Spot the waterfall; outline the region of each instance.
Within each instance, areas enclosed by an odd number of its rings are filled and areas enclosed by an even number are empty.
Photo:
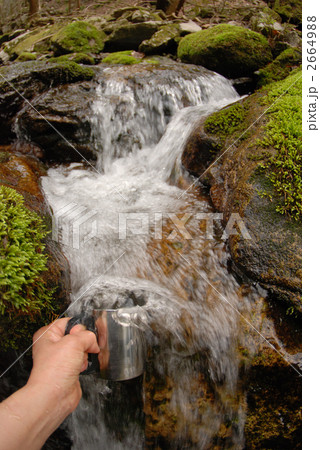
[[[209,448],[224,421],[234,421],[233,432],[229,439],[234,448],[242,448],[243,413],[239,399],[235,401],[238,372],[236,345],[239,316],[236,311],[246,307],[238,292],[238,284],[227,270],[227,255],[222,242],[211,240],[200,225],[203,215],[211,213],[208,203],[202,199],[199,190],[195,187],[184,193],[191,181],[182,170],[180,160],[186,140],[201,118],[239,99],[230,83],[220,75],[191,66],[168,64],[153,68],[132,66],[106,69],[98,87],[91,114],[94,133],[94,144],[98,153],[97,171],[88,169],[79,163],[50,169],[42,181],[45,193],[59,221],[55,233],[64,245],[64,251],[70,263],[73,299],[70,313],[74,314],[90,305],[112,307],[116,301],[127,295],[142,299],[143,323],[148,345],[148,362],[144,380],[137,380],[135,385],[111,383],[82,376],[84,397],[67,423],[72,436],[74,449],[133,449],[152,448],[157,439],[152,423],[153,413],[163,418],[172,448]],[[174,224],[174,220],[180,220],[187,214],[187,239]],[[167,383],[167,391],[151,393],[152,381]]]

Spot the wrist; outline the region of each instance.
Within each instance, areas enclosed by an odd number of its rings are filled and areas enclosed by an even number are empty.
[[[7,440],[5,447],[8,450],[15,449],[22,447],[27,450],[40,449],[47,439],[68,415],[71,411],[72,406],[64,399],[60,388],[56,385],[37,384],[28,382],[27,385],[15,393],[0,405],[0,421],[3,427],[7,432]]]

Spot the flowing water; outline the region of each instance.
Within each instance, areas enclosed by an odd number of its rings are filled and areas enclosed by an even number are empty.
[[[185,192],[192,182],[181,168],[181,154],[189,135],[201,118],[240,98],[224,77],[196,67],[171,64],[157,67],[137,66],[106,69],[100,81],[90,115],[93,126],[93,142],[98,154],[96,170],[82,164],[73,164],[50,169],[43,181],[44,190],[58,220],[55,235],[61,241],[70,264],[73,300],[69,315],[94,306],[114,307],[133,302],[146,337],[148,349],[147,367],[144,377],[125,383],[107,382],[88,375],[81,378],[84,394],[79,406],[67,423],[75,449],[123,449],[168,448],[208,449],[218,445],[228,448],[243,448],[243,416],[241,402],[237,393],[238,363],[236,351],[240,312],[247,304],[239,292],[239,286],[226,267],[228,256],[221,241],[212,239],[212,211],[196,186]]]

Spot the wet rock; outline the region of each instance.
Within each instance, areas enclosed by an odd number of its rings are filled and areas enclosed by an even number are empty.
[[[78,52],[86,52],[97,53],[102,52],[106,38],[105,34],[94,26],[84,21],[78,21],[67,25],[60,30],[50,39],[56,56],[63,54]]]
[[[259,104],[260,92],[238,103],[217,113],[212,116],[212,129],[207,123],[206,128],[200,126],[190,138],[182,156],[183,164],[190,173],[199,177],[202,183],[210,186],[210,196],[214,209],[223,214],[224,226],[232,213],[239,213],[249,233],[249,239],[240,233],[229,235],[229,244],[232,260],[231,266],[242,279],[248,278],[257,282],[267,290],[270,298],[284,303],[286,307],[301,310],[301,223],[275,212],[275,208],[268,198],[259,195],[265,188],[264,176],[257,176],[257,168],[265,156],[259,145],[255,145],[256,139],[263,138],[264,122],[256,123],[257,118],[264,112],[265,106]],[[249,135],[242,134],[251,126]],[[217,154],[219,143],[223,147]],[[213,143],[209,142],[213,136]]]
[[[214,156],[218,154],[221,149],[223,145],[222,141],[212,136],[210,136],[204,132],[203,125],[201,125],[197,128],[196,128],[188,140],[184,151],[182,157],[182,163],[184,167],[188,169],[189,173],[196,176],[203,173],[205,171],[212,161]]]
[[[245,334],[246,346],[241,349],[242,363],[246,367],[241,378],[247,391],[246,400],[246,420],[244,428],[246,447],[251,449],[272,448],[280,448],[301,449],[301,395],[302,391],[301,380],[301,320],[293,316],[288,316],[285,308],[261,299],[254,304],[246,327]],[[261,337],[248,323],[252,323],[265,339],[261,339]]]
[[[116,24],[116,25],[110,35],[106,38],[105,51],[109,51],[134,50],[138,50],[139,46],[142,42],[151,38],[153,34],[157,31],[162,24],[162,22],[156,21],[147,21],[149,22],[136,23],[132,23]]]
[[[34,157],[34,150],[28,143],[20,145],[2,146],[0,148],[0,183],[9,187],[13,188],[18,192],[24,196],[26,206],[39,214],[48,214],[48,210],[40,185],[39,180],[41,176],[45,175],[46,171],[44,166]]]
[[[94,91],[91,90],[91,85],[83,83],[81,84],[67,85],[52,89],[43,94],[34,97],[31,102],[33,109],[27,104],[17,116],[17,123],[24,136],[42,149],[43,155],[42,159],[46,161],[79,161],[83,159],[95,159],[96,155],[91,140],[91,124],[89,119],[92,104],[95,98]]]
[[[182,61],[202,65],[207,68],[215,71],[229,78],[233,78],[252,75],[254,71],[265,66],[268,63],[272,61],[272,56],[271,49],[266,38],[262,35],[241,27],[223,24],[185,36],[180,42],[178,48],[178,56]]]
[[[147,55],[152,54],[159,54],[171,52],[175,52],[177,48],[177,39],[180,34],[177,26],[173,24],[161,27],[160,30],[153,34],[149,40],[145,40],[141,43],[139,47],[139,51]]]
[[[89,80],[93,78],[95,73],[93,70],[81,66],[73,62],[54,63],[28,61],[30,62],[22,62],[1,68],[0,72],[2,76],[0,82],[0,120],[2,124],[2,130],[0,142],[6,143],[15,137],[14,124],[15,117],[18,112],[24,105],[25,99],[30,100],[37,94],[43,92],[49,88],[67,83],[72,83],[83,80]]]

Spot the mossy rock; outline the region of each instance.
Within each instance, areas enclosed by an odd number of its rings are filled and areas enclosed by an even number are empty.
[[[103,31],[99,30],[94,26],[84,21],[77,21],[65,26],[51,38],[51,40],[56,56],[69,53],[83,53],[87,52],[94,53],[99,53],[103,50],[106,37]]]
[[[138,58],[132,55],[133,52],[131,50],[128,50],[124,51],[111,53],[106,57],[102,60],[102,63],[109,64],[119,64],[130,65],[142,63],[153,64],[160,64],[158,63],[160,62],[155,59],[148,59]]]
[[[139,51],[147,55],[152,54],[161,54],[164,52],[175,52],[177,48],[177,38],[179,38],[180,34],[178,26],[173,24],[164,26],[158,31],[148,40],[142,42],[139,47]]]
[[[86,81],[90,80],[95,76],[95,72],[90,68],[83,67],[80,65],[72,61],[68,61],[64,62],[57,63],[52,65],[51,70],[49,67],[47,71],[47,76],[55,79],[55,84],[71,83],[79,81]],[[38,76],[42,76],[42,73],[39,73]]]
[[[35,60],[37,59],[37,55],[34,53],[27,52],[23,52],[18,56],[17,61],[23,62],[26,61],[30,61]]]
[[[142,58],[137,58],[133,56],[132,55],[132,51],[130,50],[126,50],[128,51],[124,51],[111,53],[106,57],[102,60],[102,63],[109,64],[120,64],[129,65],[136,64],[140,63],[141,59]]]
[[[22,106],[25,99],[31,100],[35,95],[35,93],[39,94],[51,87],[68,83],[74,83],[80,81],[89,81],[95,76],[95,72],[91,68],[82,66],[71,61],[57,63],[44,61],[28,61],[26,62],[20,62],[0,68],[0,72],[3,76],[10,84],[0,79],[0,120],[2,124],[2,132],[0,136],[0,142],[7,142],[16,138],[13,126],[15,120],[15,116]]]
[[[213,27],[207,30],[203,30],[186,36],[180,41],[178,48],[178,56],[182,61],[201,65],[207,68],[215,71],[227,77],[232,78],[244,76],[251,76],[253,72],[272,61],[272,56],[271,49],[266,38],[260,34],[247,29],[243,27],[222,24]]]
[[[295,24],[296,25],[301,25],[302,21],[302,0],[275,0],[273,7],[274,11],[276,11],[281,17],[283,21]]]
[[[50,36],[59,29],[58,25],[56,25],[43,28],[37,29],[30,31],[25,32],[9,42],[5,45],[4,49],[9,55],[12,60],[18,57],[23,53],[28,52],[45,52],[49,51],[51,43],[50,42]]]
[[[258,72],[258,87],[261,87],[271,82],[281,80],[285,78],[289,75],[291,71],[301,65],[302,59],[302,54],[301,50],[294,48],[288,48],[281,53],[273,62],[269,64],[263,69]]]
[[[293,72],[286,79],[269,85],[252,95],[224,109],[214,113],[191,135],[182,156],[182,163],[186,169],[210,187],[210,195],[214,209],[223,213],[225,225],[232,213],[239,213],[246,227],[250,237],[239,234],[228,236],[233,270],[244,280],[254,280],[267,290],[270,297],[297,311],[301,310],[301,146],[301,74],[298,70]]]
[[[69,61],[74,62],[78,64],[90,65],[94,65],[95,63],[95,59],[91,56],[87,54],[83,53],[71,53],[73,54],[62,55],[58,57],[50,58],[49,61],[52,62],[67,62]]]

